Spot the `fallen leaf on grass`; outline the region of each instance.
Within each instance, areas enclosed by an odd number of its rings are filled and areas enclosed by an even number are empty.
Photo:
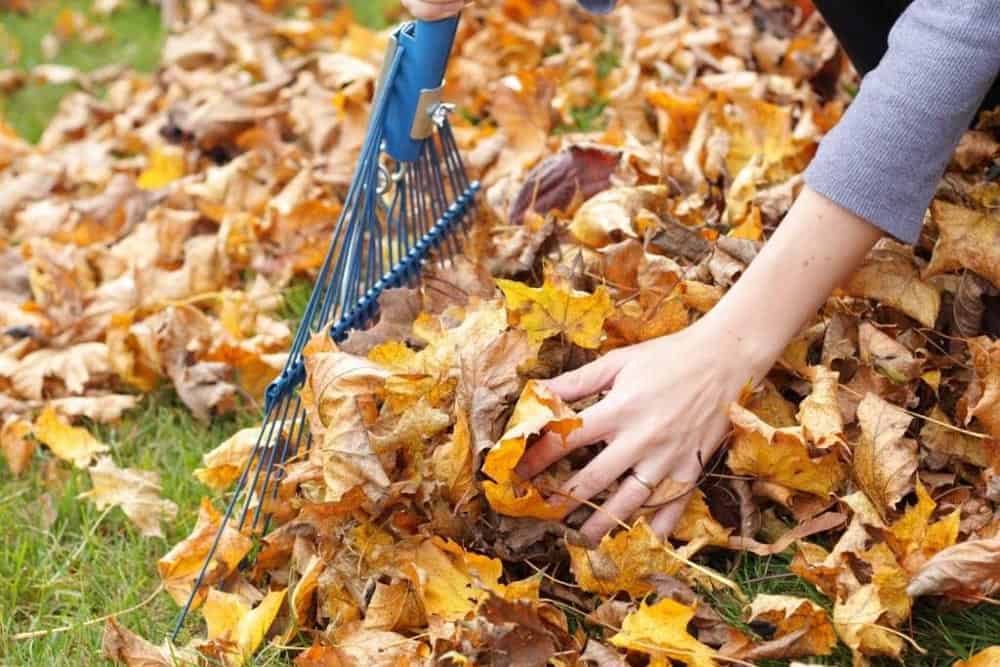
[[[42,399],[45,380],[52,377],[61,381],[70,394],[81,394],[87,385],[112,371],[107,345],[103,343],[84,343],[64,349],[41,349],[26,355],[20,362],[14,371],[12,381],[14,388],[19,395],[31,399]]]
[[[917,503],[907,509],[903,516],[888,528],[887,542],[906,571],[914,575],[933,555],[955,544],[958,537],[961,511],[957,509],[937,522],[930,521],[938,507],[918,478],[916,485]]]
[[[78,497],[93,499],[99,511],[114,506],[120,506],[125,515],[140,529],[140,534],[146,537],[163,537],[161,522],[174,520],[178,510],[176,503],[160,498],[161,488],[158,473],[127,468],[123,469],[116,466],[110,457],[105,457],[88,469],[94,487]]]
[[[639,609],[625,618],[620,632],[611,638],[611,644],[650,656],[650,666],[667,667],[672,659],[693,667],[713,667],[717,664],[714,651],[687,633],[688,624],[694,616],[695,609],[670,599],[664,599],[652,605],[643,604]]]
[[[905,645],[900,633],[886,626],[884,618],[886,611],[875,584],[866,584],[853,592],[842,602],[838,601],[834,606],[833,615],[833,623],[841,640],[849,647],[862,654],[871,656],[880,655],[894,657],[899,657]]]
[[[951,667],[997,667],[1000,663],[1000,646],[994,646],[985,649],[972,656],[967,660],[960,660],[955,662]]]
[[[50,449],[58,458],[71,463],[78,468],[84,468],[88,466],[95,456],[111,449],[106,445],[99,442],[84,428],[74,427],[57,415],[53,407],[47,406],[36,420],[34,426],[34,435],[39,441]]]
[[[192,655],[190,651],[166,645],[156,646],[123,626],[114,618],[109,618],[105,625],[101,643],[101,652],[102,656],[117,663],[122,663],[128,667],[171,667],[194,666],[200,663],[198,656]]]
[[[8,466],[15,477],[19,477],[30,464],[35,452],[36,446],[33,440],[28,437],[32,434],[33,428],[30,422],[11,415],[5,419],[0,429],[0,446]]]

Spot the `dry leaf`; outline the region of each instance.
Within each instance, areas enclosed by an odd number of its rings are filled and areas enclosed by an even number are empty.
[[[946,595],[975,602],[985,597],[992,597],[1000,587],[1000,537],[984,540],[970,540],[943,549],[930,558],[912,578],[906,592],[913,597],[928,595]]]
[[[642,186],[635,188],[615,188],[592,197],[577,211],[569,228],[575,239],[587,247],[600,248],[630,237],[635,238],[637,234],[633,226],[633,219],[643,210],[655,212],[661,208],[667,195],[666,186]]]
[[[826,612],[823,608],[807,599],[784,595],[773,595],[759,594],[752,602],[749,622],[764,621],[776,627],[774,639],[779,640],[784,636],[796,635],[794,642],[783,647],[782,655],[773,655],[772,658],[788,658],[830,655],[837,642],[834,629]]]
[[[1000,255],[997,250],[1000,239],[1000,215],[966,208],[936,199],[931,205],[931,215],[940,232],[926,275],[931,276],[966,268],[991,281],[995,287],[1000,287]]]
[[[843,432],[844,426],[837,395],[840,374],[823,366],[814,366],[809,369],[811,374],[807,376],[812,384],[811,393],[800,404],[797,416],[805,437],[817,447],[826,448],[843,443]]]
[[[94,487],[89,491],[80,494],[80,498],[91,498],[100,510],[119,505],[125,514],[140,529],[140,534],[146,537],[163,537],[161,521],[172,521],[176,516],[178,508],[174,502],[160,498],[161,489],[158,472],[118,468],[109,457],[104,457],[88,470]]]
[[[1000,646],[994,646],[982,650],[972,656],[967,660],[960,660],[955,662],[951,667],[997,667],[1000,663]]]
[[[571,544],[567,545],[575,578],[583,589],[607,596],[623,591],[635,598],[639,598],[655,590],[654,576],[658,574],[673,574],[680,569],[681,562],[670,546],[659,539],[643,518],[627,530],[620,530],[603,538],[596,550]]]
[[[789,488],[821,496],[826,496],[835,492],[844,480],[843,468],[835,452],[829,452],[818,458],[811,457],[800,427],[775,429],[741,406],[734,404],[730,409],[730,417],[736,430],[728,455],[728,464],[734,473],[776,483]]]
[[[897,632],[887,627],[883,618],[886,612],[876,584],[867,584],[854,591],[843,601],[839,601],[834,605],[833,616],[833,623],[841,640],[848,646],[864,655],[880,655],[899,657],[905,646],[904,641]]]
[[[687,626],[695,614],[695,609],[669,599],[664,599],[652,605],[643,604],[639,609],[625,618],[620,632],[611,638],[611,644],[650,656],[650,666],[667,667],[672,659],[693,667],[713,667],[718,664],[714,658],[716,652],[687,633]]]
[[[860,269],[853,275],[844,288],[848,295],[872,299],[897,309],[927,327],[933,327],[937,319],[941,303],[940,292],[932,285],[922,280],[913,259],[911,250],[897,243],[883,239],[871,251]]]
[[[185,604],[221,526],[221,516],[206,498],[202,500],[196,525],[189,536],[175,546],[157,562],[157,568],[165,589],[178,604]],[[226,526],[207,570],[195,604],[201,604],[210,587],[222,580],[235,570],[252,545],[251,539],[238,531],[231,521]]]
[[[515,469],[527,447],[529,439],[545,432],[556,434],[565,439],[569,433],[580,426],[580,419],[556,396],[538,382],[528,382],[524,389],[507,426],[507,430],[496,445],[487,453],[482,470],[492,480],[482,483],[486,497],[496,511],[509,516],[528,516],[544,519],[559,519],[565,512],[562,503],[549,504],[531,482],[518,479]]]
[[[526,331],[530,343],[536,345],[548,338],[561,335],[571,342],[587,349],[596,349],[600,344],[604,321],[614,311],[608,291],[602,285],[592,294],[582,293],[548,281],[540,288],[535,288],[510,280],[498,279],[497,284],[505,296],[511,324]]]
[[[29,438],[33,431],[33,425],[29,422],[12,415],[6,418],[0,428],[0,446],[8,466],[15,477],[19,477],[29,466],[34,455],[36,447],[34,441]]]
[[[223,658],[227,667],[240,667],[251,657],[260,645],[284,602],[286,590],[270,591],[253,610],[237,595],[211,589],[202,608],[208,630],[209,641],[220,640],[226,643],[223,649]]]
[[[901,498],[912,490],[912,479],[918,465],[916,442],[904,437],[912,418],[901,410],[869,392],[858,406],[857,415],[862,431],[862,436],[854,451],[853,475],[858,486],[872,502],[883,519],[887,518]]]
[[[57,415],[53,407],[47,406],[35,421],[33,433],[38,440],[52,451],[58,458],[71,463],[78,468],[85,468],[99,454],[107,451],[111,448],[97,440],[84,428],[74,427]]]

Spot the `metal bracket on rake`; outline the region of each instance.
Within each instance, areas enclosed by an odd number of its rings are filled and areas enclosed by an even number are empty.
[[[258,438],[231,496],[212,545],[193,584],[189,598],[179,614],[171,636],[175,640],[204,586],[217,584],[225,574],[216,562],[216,553],[227,528],[260,536],[268,531],[272,519],[264,505],[274,507],[287,462],[303,457],[313,445],[305,410],[297,391],[307,379],[302,352],[310,337],[323,330],[339,343],[354,329],[367,327],[377,315],[379,299],[387,289],[414,284],[427,261],[443,261],[459,250],[462,233],[470,217],[480,185],[469,181],[447,116],[452,107],[440,101],[439,89],[457,25],[457,18],[431,23],[418,22],[402,26],[393,38],[377,90],[368,133],[329,246],[283,370],[266,390],[264,418]],[[410,136],[414,124],[421,124],[421,139]]]

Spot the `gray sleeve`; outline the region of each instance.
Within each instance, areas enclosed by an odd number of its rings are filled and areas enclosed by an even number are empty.
[[[878,66],[864,78],[859,93],[838,125],[823,139],[816,156],[805,173],[805,180],[813,189],[906,243],[918,240],[923,217],[953,151],[1000,70],[1000,0],[914,0],[890,32],[888,51]]]

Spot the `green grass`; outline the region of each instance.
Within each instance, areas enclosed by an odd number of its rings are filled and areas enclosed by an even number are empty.
[[[144,397],[143,404],[115,426],[94,428],[98,436],[112,448],[111,454],[117,465],[157,471],[161,476],[164,497],[175,501],[180,509],[177,520],[165,526],[166,539],[142,538],[119,509],[100,513],[92,502],[76,498],[91,486],[88,473],[52,459],[48,452],[37,451],[31,467],[17,480],[4,465],[0,474],[0,618],[0,663],[14,665],[78,665],[99,651],[102,623],[33,640],[12,640],[12,634],[76,625],[117,610],[129,608],[149,596],[160,584],[154,567],[158,558],[193,528],[200,497],[213,494],[192,477],[191,471],[199,465],[202,453],[213,447],[238,428],[252,423],[257,417],[247,413],[203,424],[195,421],[169,390]],[[121,616],[121,621],[157,642],[165,636],[176,609],[168,597],[160,594],[149,607]],[[40,518],[44,506],[50,505],[54,522],[47,528]]]

